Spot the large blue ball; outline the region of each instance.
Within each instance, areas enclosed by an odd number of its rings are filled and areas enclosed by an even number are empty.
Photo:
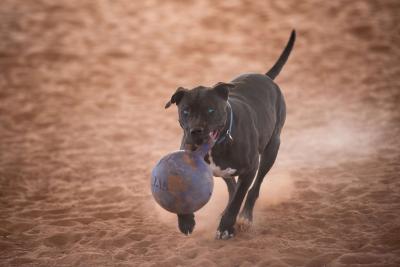
[[[212,172],[208,165],[204,160],[204,154],[181,150],[169,154],[163,157],[157,164],[152,171],[151,184],[151,188],[153,196],[158,204],[165,209],[171,212],[179,214],[186,214],[195,212],[205,205],[210,199],[213,189],[213,177]]]

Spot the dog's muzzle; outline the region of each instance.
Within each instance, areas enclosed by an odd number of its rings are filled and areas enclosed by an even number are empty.
[[[204,129],[198,128],[192,128],[186,136],[185,145],[184,145],[186,149],[195,150],[201,145],[208,142],[212,141],[214,144],[217,139],[218,139],[220,131],[216,130],[210,131],[207,135],[204,131]]]

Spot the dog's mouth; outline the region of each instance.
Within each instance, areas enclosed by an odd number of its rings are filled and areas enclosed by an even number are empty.
[[[209,133],[209,138],[210,136],[211,141],[215,142],[219,137],[220,133],[220,130],[214,130]]]
[[[221,132],[219,129],[216,129],[211,131],[210,130],[209,134],[203,137],[196,140],[192,140],[192,142],[189,141],[189,142],[185,144],[185,149],[191,150],[193,151],[197,149],[203,144],[208,142],[213,144],[217,141],[219,137]]]

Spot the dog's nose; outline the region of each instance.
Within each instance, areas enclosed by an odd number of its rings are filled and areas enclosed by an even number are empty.
[[[203,128],[197,127],[199,128],[194,128],[190,129],[190,134],[193,136],[198,136],[202,134],[204,130]]]

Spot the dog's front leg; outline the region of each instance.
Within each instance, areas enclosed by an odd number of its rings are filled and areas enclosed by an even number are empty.
[[[236,190],[232,200],[229,203],[222,216],[216,235],[216,239],[228,239],[234,236],[234,225],[239,211],[242,203],[247,191],[251,184],[254,178],[256,171],[251,171],[247,173],[239,176],[238,181],[236,186]]]
[[[227,186],[229,195],[229,201],[228,203],[232,201],[236,188],[236,181],[234,177],[223,177],[223,179],[225,182]]]
[[[178,226],[180,230],[183,234],[188,235],[192,233],[195,226],[194,214],[192,213],[190,214],[178,214]]]

